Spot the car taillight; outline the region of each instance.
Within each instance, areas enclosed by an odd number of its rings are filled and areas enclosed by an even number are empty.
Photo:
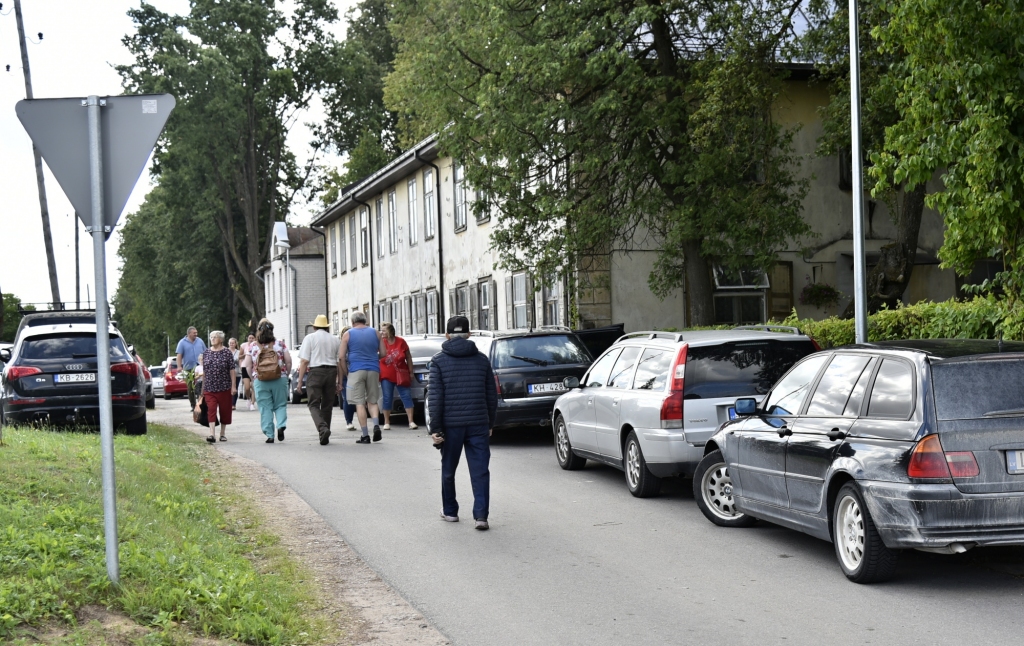
[[[938,435],[932,434],[919,441],[912,451],[907,471],[910,478],[933,478],[947,479],[951,477]]]
[[[7,369],[7,378],[10,380],[18,379],[23,377],[42,373],[41,369],[36,367],[20,366],[14,366]]]
[[[679,349],[670,369],[669,375],[670,381],[670,393],[663,402],[660,415],[662,428],[683,428],[683,398],[685,370],[688,348],[688,344],[683,344]]]
[[[125,363],[115,363],[110,366],[111,373],[122,373],[137,376],[139,373],[139,367],[137,363],[133,362],[129,362]]]
[[[812,345],[816,351],[820,351],[822,350],[821,346],[817,343],[815,339],[809,337],[812,344]]]
[[[973,452],[967,451],[959,451],[957,452],[946,452],[945,456],[948,468],[954,478],[961,477],[976,477],[981,473]]]
[[[501,385],[499,377],[496,374],[495,376],[496,390],[498,395],[501,395],[502,393]]]

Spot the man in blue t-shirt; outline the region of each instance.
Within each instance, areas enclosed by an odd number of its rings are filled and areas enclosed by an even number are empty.
[[[379,332],[367,325],[366,317],[363,312],[355,311],[351,317],[352,326],[342,337],[339,351],[338,364],[342,378],[347,378],[346,398],[349,403],[355,405],[362,435],[355,443],[367,444],[371,442],[368,425],[368,413],[373,426],[373,442],[382,440],[378,417],[379,413],[378,401],[381,397],[380,374],[379,359],[386,354],[386,348]]]
[[[202,355],[207,348],[203,340],[198,338],[198,330],[194,327],[189,327],[186,336],[181,339],[177,345],[176,352],[177,365],[180,371],[185,372],[194,370],[202,362]],[[193,409],[195,408],[196,402],[196,397],[194,389],[194,379],[188,389],[188,395]]]

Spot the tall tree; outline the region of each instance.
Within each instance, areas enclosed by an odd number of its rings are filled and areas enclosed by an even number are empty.
[[[295,0],[287,13],[277,10],[275,0],[192,0],[188,16],[167,15],[146,2],[129,12],[137,29],[123,40],[136,62],[118,68],[126,89],[133,92],[168,92],[176,96],[179,105],[170,119],[157,152],[154,173],[168,188],[166,203],[175,208],[192,208],[207,214],[216,225],[222,246],[223,261],[233,291],[243,308],[256,318],[265,313],[264,290],[255,272],[268,258],[273,222],[284,219],[297,192],[305,187],[314,163],[300,170],[285,140],[297,116],[323,87],[335,63],[335,43],[324,27],[338,18],[329,0]],[[186,259],[192,254],[188,246],[178,245],[176,251]]]
[[[1024,53],[1024,9],[1013,0],[950,0],[940,3],[929,0],[890,0],[884,4],[891,18],[873,31],[885,54],[903,53],[896,69],[902,79],[894,103],[901,119],[886,130],[884,150],[874,155],[874,173],[881,191],[901,183],[922,184],[939,170],[944,190],[927,195],[926,203],[942,215],[947,229],[939,260],[962,275],[970,272],[977,260],[995,256],[1002,260],[1005,268],[996,281],[1011,297],[1018,298],[1024,288],[1024,116],[1024,74],[1020,71]]]
[[[442,148],[465,163],[466,178],[499,211],[492,242],[506,268],[528,267],[541,276],[574,271],[590,259],[616,249],[628,251],[654,237],[660,250],[649,284],[659,296],[685,284],[692,326],[714,322],[712,262],[734,269],[767,267],[785,242],[809,232],[799,213],[806,184],[797,179],[790,132],[772,120],[772,105],[781,88],[782,73],[775,58],[793,40],[793,17],[800,0],[719,0],[585,0],[553,3],[542,0],[403,0],[397,3],[393,29],[402,44],[386,88],[387,103],[408,120],[408,141],[437,130]]]

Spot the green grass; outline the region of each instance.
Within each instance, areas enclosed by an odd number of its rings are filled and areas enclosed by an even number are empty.
[[[119,523],[121,586],[113,586],[107,580],[104,557],[99,436],[92,434],[5,427],[4,444],[0,449],[0,640],[15,639],[27,628],[56,620],[75,626],[75,611],[86,604],[99,604],[124,613],[140,624],[151,628],[162,643],[174,643],[187,633],[218,637],[254,644],[313,644],[325,635],[325,622],[315,619],[317,605],[311,580],[277,543],[278,538],[261,532],[258,513],[233,484],[236,479],[194,433],[150,424],[148,436],[115,436],[115,452]]]

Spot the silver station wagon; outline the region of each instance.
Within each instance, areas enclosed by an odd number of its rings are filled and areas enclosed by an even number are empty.
[[[629,491],[637,498],[658,494],[663,477],[692,475],[704,454],[703,446],[721,424],[735,417],[734,403],[738,397],[762,397],[793,364],[818,349],[812,340],[795,329],[778,326],[757,326],[753,328],[675,333],[663,332],[637,332],[624,335],[595,361],[581,380],[568,376],[563,384],[572,390],[557,399],[552,414],[557,462],[565,470],[583,469],[588,459],[624,470]]]

